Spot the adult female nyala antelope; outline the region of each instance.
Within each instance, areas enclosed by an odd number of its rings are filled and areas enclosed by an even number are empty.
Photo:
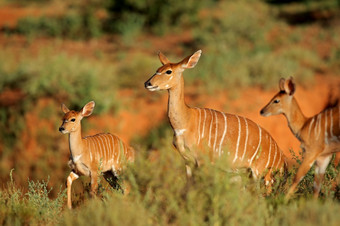
[[[149,80],[145,82],[145,88],[151,91],[162,90],[168,90],[169,95],[168,106],[168,116],[172,127],[174,131],[174,145],[185,161],[187,176],[191,177],[193,166],[198,166],[199,155],[204,152],[208,152],[212,160],[224,155],[228,154],[232,167],[242,168],[240,167],[250,168],[255,178],[267,171],[265,178],[266,184],[270,184],[272,171],[277,170],[283,171],[285,163],[283,154],[274,140],[267,131],[263,129],[257,124],[250,120],[241,116],[229,114],[214,110],[205,108],[192,108],[186,105],[184,98],[184,80],[182,74],[185,69],[192,68],[196,65],[201,55],[201,49],[192,55],[187,57],[178,63],[171,63],[161,52],[158,57],[163,64]]]
[[[98,185],[97,180],[100,172],[112,173],[115,178],[121,171],[124,163],[128,161],[132,162],[134,159],[134,150],[125,144],[116,136],[108,133],[104,134],[98,134],[82,138],[81,133],[81,121],[83,118],[91,115],[95,106],[95,102],[91,101],[84,106],[81,111],[69,110],[63,103],[61,107],[64,113],[62,125],[60,126],[59,131],[64,134],[69,134],[69,138],[70,158],[69,165],[72,170],[67,179],[67,202],[68,208],[72,209],[71,196],[71,186],[73,181],[77,179],[81,175],[83,175],[91,177],[91,196],[96,193]],[[108,180],[109,176],[104,178]]]
[[[301,147],[304,151],[303,160],[295,176],[293,183],[288,192],[286,198],[288,199],[294,192],[296,187],[306,174],[314,163],[315,161],[314,197],[318,197],[321,188],[321,184],[323,180],[325,171],[331,159],[333,153],[340,152],[340,122],[339,118],[340,112],[340,106],[327,109],[312,117],[308,118],[302,112],[294,96],[295,90],[295,85],[292,78],[286,80],[282,78],[279,82],[279,91],[259,113],[264,116],[283,114],[287,119],[289,127],[293,133],[301,142]],[[339,153],[337,153],[337,159],[340,157]]]

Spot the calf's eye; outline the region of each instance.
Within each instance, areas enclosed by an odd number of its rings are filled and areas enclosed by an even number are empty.
[[[171,74],[173,72],[171,70],[167,70],[166,73],[167,74]]]
[[[75,122],[75,118],[74,118],[69,121]]]

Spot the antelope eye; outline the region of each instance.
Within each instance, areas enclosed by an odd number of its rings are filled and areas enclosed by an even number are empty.
[[[167,70],[166,73],[167,74],[171,74],[173,72],[171,70]]]
[[[75,122],[75,120],[77,119],[73,118],[69,121],[74,122]]]
[[[279,103],[281,101],[277,99],[273,101],[275,103]]]

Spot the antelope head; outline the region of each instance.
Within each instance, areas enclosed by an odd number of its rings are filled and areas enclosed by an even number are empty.
[[[62,103],[61,108],[64,113],[64,115],[62,119],[62,124],[59,128],[59,131],[64,134],[71,133],[77,131],[80,126],[81,121],[83,118],[91,115],[93,111],[95,104],[94,100],[88,103],[79,111],[70,110],[63,104]]]
[[[290,111],[290,108],[294,93],[295,93],[295,85],[291,76],[290,78],[286,80],[283,78],[280,79],[279,84],[279,88],[280,90],[269,102],[260,112],[261,115],[266,117],[267,116],[282,114],[285,114]]]
[[[198,50],[193,54],[185,58],[181,61],[177,63],[172,63],[168,60],[166,56],[160,52],[158,55],[161,63],[164,65],[157,69],[156,73],[148,80],[145,83],[145,88],[151,91],[161,90],[165,90],[170,89],[180,82],[182,72],[186,69],[195,67],[201,55],[202,51]]]

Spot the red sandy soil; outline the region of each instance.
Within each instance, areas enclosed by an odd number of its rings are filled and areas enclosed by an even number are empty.
[[[10,27],[14,27],[17,23],[18,19],[28,16],[36,15],[40,12],[39,11],[38,9],[31,9],[18,7],[8,6],[4,6],[0,8],[0,16],[1,14],[0,21],[0,27],[6,26]]]
[[[58,4],[60,5],[55,4],[52,9],[52,7],[34,7],[30,6],[28,7],[24,7],[17,5],[11,4],[13,5],[9,5],[1,6],[0,9],[0,28],[5,26],[10,27],[15,27],[19,19],[26,17],[37,17],[45,15],[54,15],[58,14],[63,11],[62,10],[62,5]]]

